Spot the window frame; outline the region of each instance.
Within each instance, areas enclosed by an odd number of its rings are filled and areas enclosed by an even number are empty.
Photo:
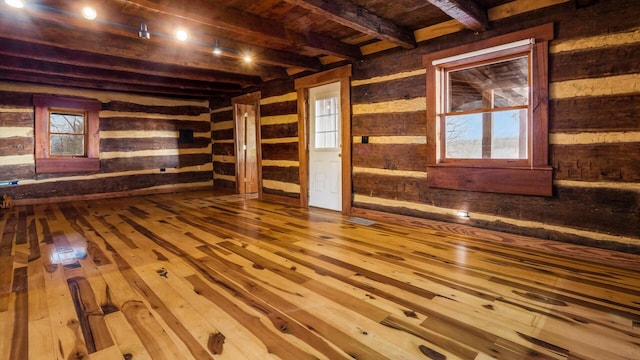
[[[99,114],[102,104],[97,100],[49,95],[34,95],[33,100],[35,111],[35,170],[37,174],[50,173],[95,172],[100,171],[99,136]],[[85,113],[85,156],[72,156],[50,155],[50,112],[60,113],[65,111],[72,113]]]
[[[552,169],[548,163],[548,42],[553,39],[553,22],[540,26],[494,37],[464,45],[423,55],[423,64],[426,68],[427,161],[427,183],[429,187],[459,190],[515,194],[552,196]],[[529,52],[530,83],[528,144],[529,150],[528,162],[490,159],[466,159],[462,161],[444,161],[443,147],[441,133],[441,115],[444,110],[443,93],[444,69],[467,63],[497,59],[508,53],[522,53],[524,50]],[[534,44],[519,46],[507,51],[495,48],[526,39],[535,39]],[[468,59],[460,60],[460,56],[473,54]],[[497,49],[486,53],[480,51],[493,48]]]

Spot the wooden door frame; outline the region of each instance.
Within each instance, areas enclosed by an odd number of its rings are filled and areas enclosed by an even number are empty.
[[[295,88],[297,92],[298,124],[299,144],[298,148],[299,154],[300,189],[300,206],[306,208],[310,205],[308,201],[309,161],[309,151],[308,147],[309,141],[309,113],[308,108],[309,88],[336,82],[340,82],[341,141],[342,147],[341,151],[342,189],[342,214],[347,215],[351,212],[352,202],[351,133],[351,114],[350,91],[350,82],[352,71],[351,64],[315,74],[295,79]]]
[[[261,200],[262,198],[262,177],[261,154],[261,142],[260,119],[260,104],[261,92],[255,92],[246,94],[232,98],[233,118],[234,116],[233,125],[234,137],[235,163],[236,193],[243,194],[245,193],[245,189],[241,187],[243,180],[241,177],[244,173],[240,166],[241,158],[244,158],[244,153],[240,146],[244,141],[239,140],[239,132],[238,123],[241,119],[238,118],[236,105],[240,104],[249,105],[254,105],[255,107],[256,144],[256,149],[258,180],[258,195]]]

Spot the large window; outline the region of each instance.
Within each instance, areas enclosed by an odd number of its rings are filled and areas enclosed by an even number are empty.
[[[549,24],[543,26],[497,37],[426,55],[422,59],[427,69],[427,142],[429,149],[427,173],[429,186],[450,189],[536,195],[551,195],[552,175],[551,168],[548,164],[548,88],[547,69],[548,41],[553,37],[553,25]]]
[[[93,172],[100,170],[99,155],[99,111],[102,104],[98,101],[85,99],[44,95],[34,95],[35,112],[36,152],[36,173],[87,172]]]

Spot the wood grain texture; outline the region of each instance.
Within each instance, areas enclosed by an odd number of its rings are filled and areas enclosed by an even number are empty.
[[[13,335],[0,359],[106,358],[145,359],[407,359],[637,359],[640,315],[640,256],[479,230],[464,226],[411,219],[365,226],[353,223],[339,213],[274,204],[239,195],[216,196],[208,192],[171,194],[30,206],[18,206],[0,215],[4,269],[0,275],[9,305],[0,311],[3,329],[7,325]],[[19,237],[29,236],[35,222],[40,249],[53,266],[21,266]],[[43,297],[36,284],[48,290]],[[56,344],[45,351],[41,344]]]

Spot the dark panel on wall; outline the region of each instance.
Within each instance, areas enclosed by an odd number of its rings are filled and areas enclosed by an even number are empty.
[[[264,139],[280,138],[297,137],[298,135],[298,123],[286,123],[288,124],[283,124],[267,125],[261,126],[261,138]]]
[[[296,161],[299,159],[298,150],[298,143],[282,143],[278,144],[262,144],[262,160],[292,160]]]
[[[274,180],[289,183],[300,184],[299,175],[299,167],[283,167],[267,166],[262,167],[262,173],[263,179],[268,180]]]
[[[352,91],[352,101],[355,103],[363,103],[394,100],[401,99],[409,99],[424,96],[426,89],[425,74],[378,83],[367,84],[354,87]]]
[[[138,112],[159,114],[172,115],[184,115],[195,116],[207,113],[209,113],[209,109],[207,107],[197,106],[160,106],[144,105],[120,101],[111,101],[107,103],[103,103],[102,110],[108,110],[120,112]]]
[[[640,130],[640,94],[626,94],[622,95],[600,96],[549,100],[550,128],[550,132],[573,131],[635,131]]]
[[[426,136],[426,111],[416,111],[414,112],[392,113],[386,113],[364,114],[354,115],[352,121],[352,134],[355,136],[369,135],[367,136],[393,135],[401,135]]]
[[[426,171],[426,146],[423,144],[353,144],[353,166],[394,170]]]

